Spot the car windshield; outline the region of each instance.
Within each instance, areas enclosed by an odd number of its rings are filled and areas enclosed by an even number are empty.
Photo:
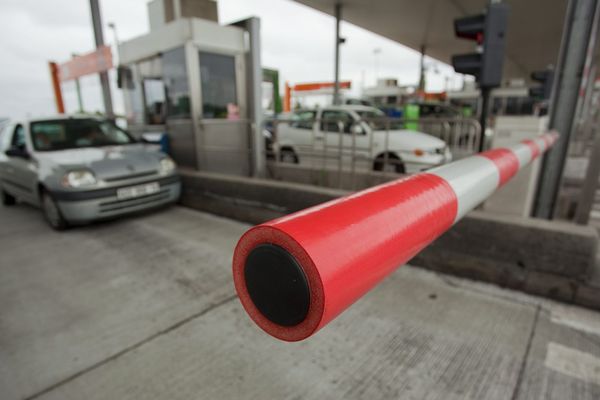
[[[402,129],[403,125],[401,121],[388,118],[382,111],[378,110],[357,110],[356,112],[360,117],[364,121],[375,131],[387,130]]]
[[[62,119],[56,120],[38,121],[31,123],[30,129],[32,142],[36,151],[51,151],[80,148],[130,144],[135,142],[133,138],[125,131],[117,126],[112,121],[95,119]]]

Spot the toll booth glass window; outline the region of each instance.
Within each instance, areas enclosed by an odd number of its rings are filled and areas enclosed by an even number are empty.
[[[180,118],[190,118],[190,104],[189,83],[187,73],[184,47],[180,47],[163,53],[162,57],[163,77],[166,91],[167,101],[167,117]]]
[[[143,84],[146,114],[147,123],[151,125],[160,125],[165,123],[166,111],[166,100],[165,87],[162,79],[148,78],[143,80]]]
[[[203,118],[235,118],[235,114],[238,107],[237,102],[235,64],[235,60],[233,56],[222,55],[218,54],[204,52],[200,52],[200,65]]]

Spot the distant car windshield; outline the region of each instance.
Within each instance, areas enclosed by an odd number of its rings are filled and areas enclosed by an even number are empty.
[[[360,117],[363,120],[374,130],[377,131],[390,129],[391,130],[398,129],[402,129],[403,125],[401,121],[389,119],[382,111],[376,109],[374,110],[357,110],[356,112]]]
[[[112,122],[107,120],[91,119],[81,119],[66,119],[39,121],[33,122],[30,127],[31,137],[35,150],[40,151],[51,151],[80,148],[130,144],[135,142],[133,138],[125,131],[117,126]]]

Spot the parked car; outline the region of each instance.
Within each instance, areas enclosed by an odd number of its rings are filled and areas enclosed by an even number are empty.
[[[322,153],[325,145],[328,149],[337,148],[341,142],[343,154],[354,152],[355,156],[373,160],[371,169],[403,173],[421,171],[451,161],[452,156],[448,147],[444,141],[427,134],[401,128],[402,124],[398,122],[389,122],[383,112],[373,107],[357,105],[330,106],[319,110],[305,110],[297,112],[290,123],[279,125],[277,132],[277,144],[280,160],[286,162],[299,163],[303,152],[309,150],[317,154]]]
[[[103,118],[89,117],[61,117],[47,119],[37,119],[13,123],[6,128],[0,143],[0,188],[3,205],[14,205],[17,199],[41,208],[49,224],[58,231],[72,224],[83,223],[147,209],[176,202],[180,195],[181,186],[175,163],[156,146],[138,142],[111,121]]]

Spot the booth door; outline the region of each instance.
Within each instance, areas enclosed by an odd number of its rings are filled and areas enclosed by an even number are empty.
[[[245,89],[245,68],[243,55],[237,55],[203,51],[198,51],[201,89],[201,117],[197,136],[198,160],[198,166],[200,170],[246,176],[251,173],[251,134],[250,123],[247,116]]]

